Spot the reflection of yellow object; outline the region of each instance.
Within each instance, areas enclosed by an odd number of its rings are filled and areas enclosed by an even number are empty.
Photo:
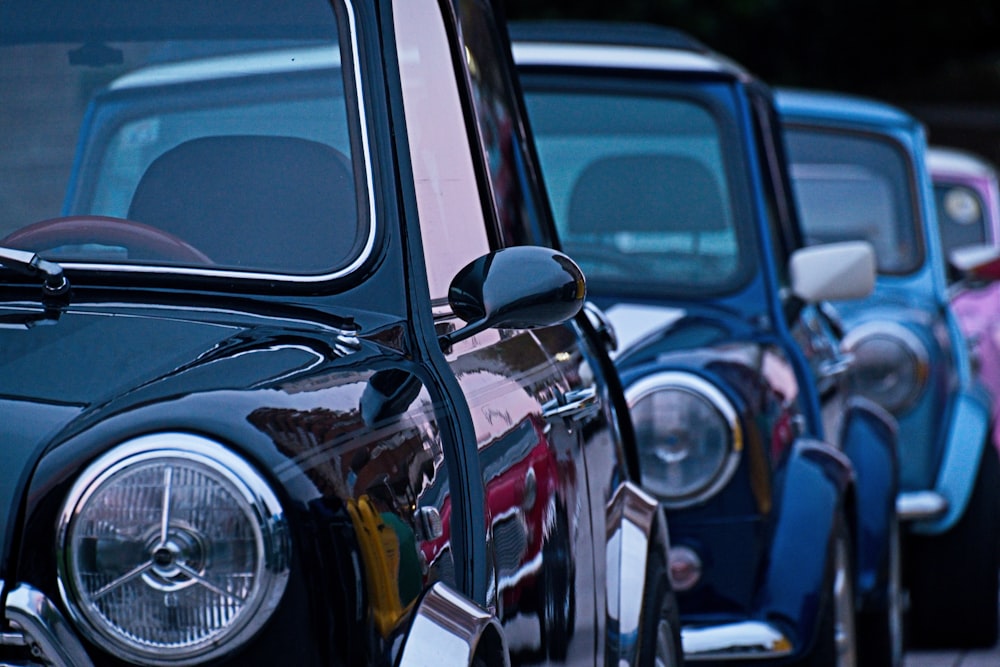
[[[395,532],[385,524],[368,497],[363,496],[356,500],[348,500],[347,507],[357,534],[363,560],[371,610],[377,629],[385,638],[403,615],[398,589],[399,553],[399,542]]]

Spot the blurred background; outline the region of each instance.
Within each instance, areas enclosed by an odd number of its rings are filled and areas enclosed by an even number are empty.
[[[921,119],[928,128],[930,142],[972,150],[1000,165],[1000,1],[990,0],[504,0],[508,19],[593,19],[649,22],[683,29],[713,49],[734,59],[772,85],[820,88],[869,96],[898,105]]]

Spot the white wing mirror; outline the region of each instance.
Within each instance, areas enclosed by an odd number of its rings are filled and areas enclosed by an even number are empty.
[[[789,271],[793,293],[807,303],[860,299],[870,295],[874,289],[876,276],[876,259],[873,246],[866,241],[849,241],[801,248],[793,253],[789,263]]]

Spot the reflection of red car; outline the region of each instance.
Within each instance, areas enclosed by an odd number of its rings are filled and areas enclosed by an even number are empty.
[[[543,549],[565,553],[566,575],[572,572],[569,562],[569,518],[558,492],[561,473],[563,484],[575,476],[571,466],[560,468],[554,446],[545,433],[544,423],[530,419],[521,422],[500,439],[480,449],[480,462],[486,484],[488,520],[493,532],[493,558],[498,596],[504,617],[511,617],[520,612],[542,613],[544,606],[543,586],[539,586],[538,577],[543,561]],[[449,542],[450,496],[442,501],[438,536],[420,543],[421,555],[430,569],[436,566],[442,553],[447,551]],[[560,599],[569,596],[570,585],[566,580]],[[538,596],[525,598],[528,590],[538,590]]]

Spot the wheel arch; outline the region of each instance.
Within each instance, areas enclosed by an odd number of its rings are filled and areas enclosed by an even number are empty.
[[[849,458],[825,442],[800,437],[794,444],[782,473],[769,561],[765,574],[761,609],[768,619],[790,629],[796,655],[812,645],[818,625],[823,591],[828,579],[828,562],[835,533],[838,513],[843,513],[848,522],[852,521],[849,510],[854,507],[854,474]]]

